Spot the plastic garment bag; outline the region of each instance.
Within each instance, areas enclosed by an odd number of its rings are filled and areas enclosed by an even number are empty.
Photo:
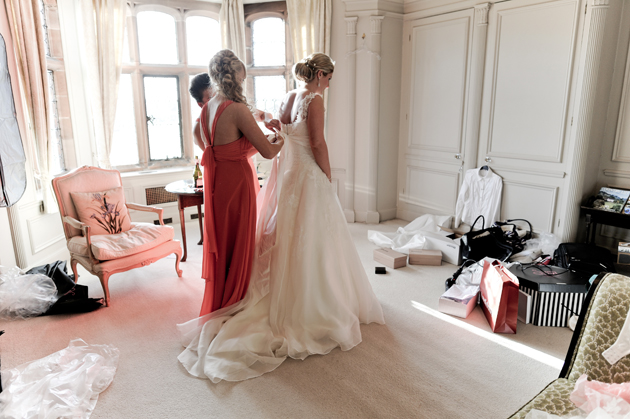
[[[45,419],[68,418],[89,418],[95,407],[98,397],[111,383],[116,372],[120,350],[110,345],[90,345],[79,338],[71,341],[68,347],[43,358],[3,372],[2,377],[3,391],[0,395],[0,419]]]
[[[0,319],[26,318],[40,315],[48,310],[58,299],[56,286],[52,279],[42,274],[22,274],[19,268],[15,267],[0,275]]]
[[[26,188],[25,155],[17,122],[7,58],[6,45],[4,39],[0,34],[0,207],[9,207],[16,203],[22,196]]]

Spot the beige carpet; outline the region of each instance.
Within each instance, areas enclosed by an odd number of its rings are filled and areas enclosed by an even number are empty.
[[[199,238],[198,223],[187,223],[189,260],[182,264],[183,278],[176,278],[173,258],[162,260],[148,267],[112,276],[110,283],[112,305],[89,314],[55,316],[0,323],[6,334],[0,337],[1,358],[3,370],[50,354],[66,347],[71,339],[79,337],[90,343],[115,345],[121,352],[117,373],[112,384],[100,397],[92,418],[477,418],[506,418],[558,376],[572,332],[565,328],[544,328],[518,323],[517,335],[492,335],[479,307],[465,320],[436,313],[437,302],[445,280],[457,267],[443,263],[442,267],[409,266],[380,275],[374,275],[373,245],[367,241],[367,229],[393,231],[406,222],[395,220],[376,226],[352,224],[350,229],[375,292],[383,307],[387,324],[362,326],[363,342],[348,352],[336,350],[325,356],[312,356],[303,361],[288,360],[272,373],[244,382],[215,384],[189,376],[176,359],[180,351],[175,326],[198,314],[203,292],[203,282],[200,278],[201,246],[195,245]],[[103,296],[98,279],[84,272],[79,282],[89,285],[91,296]]]

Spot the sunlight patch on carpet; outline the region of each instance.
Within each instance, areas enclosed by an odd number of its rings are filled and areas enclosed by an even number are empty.
[[[565,361],[517,342],[512,341],[497,334],[483,330],[471,324],[462,321],[458,319],[428,307],[422,304],[412,300],[411,302],[413,307],[423,312],[466,330],[472,333],[489,340],[502,346],[538,361],[558,370],[561,370]]]

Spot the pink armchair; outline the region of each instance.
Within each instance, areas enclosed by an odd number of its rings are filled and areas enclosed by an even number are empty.
[[[64,231],[71,256],[71,268],[78,282],[77,263],[99,278],[105,294],[105,302],[108,307],[110,298],[108,282],[111,275],[148,265],[172,253],[176,254],[175,267],[178,277],[182,277],[182,271],[178,268],[182,253],[180,242],[173,239],[173,228],[163,224],[163,209],[130,203],[126,203],[126,207],[133,210],[154,212],[159,216],[160,226],[147,223],[131,223],[131,229],[117,234],[95,235],[90,232],[91,227],[80,220],[70,192],[86,193],[103,191],[123,186],[120,174],[117,170],[106,170],[94,167],[84,166],[54,179],[52,183],[63,221]]]

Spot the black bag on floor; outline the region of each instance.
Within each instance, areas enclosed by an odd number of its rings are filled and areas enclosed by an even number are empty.
[[[74,275],[67,275],[66,261],[57,261],[51,264],[36,267],[28,271],[27,274],[42,274],[51,278],[56,285],[59,299],[42,315],[48,315],[89,312],[97,309],[103,306],[103,299],[88,298],[88,287],[84,285],[79,285],[74,282]]]
[[[558,246],[554,253],[554,265],[562,267],[580,273],[587,275],[594,275],[604,271],[609,272],[616,272],[614,263],[615,259],[611,252],[602,247],[580,243],[563,243]]]
[[[474,231],[473,230],[478,220],[482,220],[481,226],[485,225],[485,220],[483,215],[479,215],[473,224],[470,231],[462,236],[461,240],[462,246],[462,258],[465,260],[479,261],[485,257],[490,257],[504,261],[508,259],[512,254],[513,250],[511,245],[504,240],[504,233],[501,227],[495,225],[491,227]]]

